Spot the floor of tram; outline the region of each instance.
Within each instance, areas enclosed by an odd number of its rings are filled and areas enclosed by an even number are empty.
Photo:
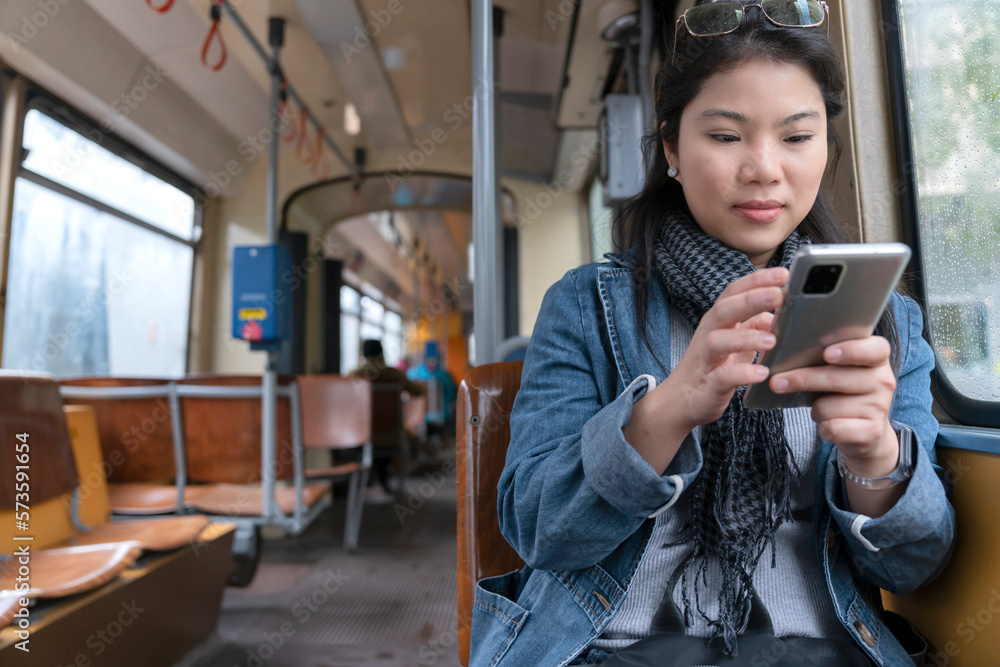
[[[249,588],[227,588],[216,633],[176,667],[458,667],[456,623],[456,489],[453,449],[447,458],[423,466],[407,480],[407,502],[400,504],[379,490],[372,490],[365,505],[358,550],[350,554],[343,549],[344,497],[338,497],[300,537],[266,541],[257,573]]]

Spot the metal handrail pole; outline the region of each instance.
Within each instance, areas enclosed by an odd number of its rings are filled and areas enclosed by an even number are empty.
[[[490,0],[473,0],[472,5],[473,117],[473,186],[474,304],[475,365],[494,362],[503,327],[503,286],[502,267],[499,259],[502,242],[499,209],[499,194],[497,170],[493,7]]]
[[[289,81],[281,74],[285,87],[285,92],[295,100],[306,114],[308,120],[318,132],[322,131],[324,142],[343,164],[352,176],[360,175],[357,168],[344,154],[339,147],[330,137],[325,128],[311,112],[306,111],[308,106]],[[267,66],[269,71],[282,72],[276,56],[272,58],[257,39],[236,10],[228,0],[223,0],[221,7],[247,41],[249,42]],[[276,108],[272,106],[273,113],[277,114]]]

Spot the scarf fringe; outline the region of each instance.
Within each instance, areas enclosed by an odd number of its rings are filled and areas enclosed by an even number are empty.
[[[739,388],[720,419],[705,426],[704,467],[691,488],[691,518],[681,529],[682,537],[693,546],[691,553],[677,568],[681,577],[685,624],[690,627],[693,616],[687,589],[687,575],[694,573],[693,607],[712,629],[711,640],[722,638],[727,656],[737,656],[739,634],[745,630],[750,616],[753,574],[766,548],[770,545],[772,568],[776,562],[774,535],[781,524],[791,519],[791,471],[799,472],[784,432],[784,419],[781,410],[759,411],[746,408],[742,401],[745,388]],[[745,254],[727,247],[698,228],[688,215],[675,211],[668,214],[652,251],[672,306],[678,308],[695,328],[729,282],[756,270]],[[721,572],[718,618],[709,618],[701,606],[710,562],[718,562]],[[809,241],[794,231],[775,255],[774,265],[789,266],[797,249]]]

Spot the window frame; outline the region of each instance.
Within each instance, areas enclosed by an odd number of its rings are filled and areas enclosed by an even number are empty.
[[[207,199],[206,195],[194,185],[162,164],[110,132],[106,132],[88,116],[26,78],[25,99],[19,110],[21,126],[31,111],[38,111],[110,152],[176,188],[193,199],[192,238],[187,239],[136,217],[128,213],[30,170],[23,165],[24,152],[23,137],[21,137],[20,155],[14,168],[14,180],[22,178],[82,204],[113,216],[191,248],[193,253],[187,305],[187,331],[183,356],[184,373],[190,372],[196,295],[196,280],[199,260],[204,206]]]
[[[120,218],[197,250],[202,233],[202,224],[205,195],[189,182],[132,146],[119,139],[112,133],[102,130],[99,125],[71,106],[34,85],[29,85],[21,115],[22,124],[31,110],[39,112],[146,172],[176,188],[193,199],[192,238],[188,239],[166,230],[113,206],[28,169],[23,164],[23,156],[17,167],[17,175],[92,207]]]
[[[924,312],[924,337],[930,342],[929,315],[927,285],[922,271],[923,255],[919,226],[920,212],[917,186],[915,177],[913,140],[908,105],[904,48],[901,33],[899,0],[882,0],[882,14],[888,73],[889,101],[893,124],[896,177],[902,185],[899,201],[902,220],[902,237],[914,252],[911,261],[912,288],[916,299]],[[932,392],[938,404],[947,414],[961,424],[985,427],[1000,427],[1000,403],[973,399],[958,391],[937,363],[932,375]]]

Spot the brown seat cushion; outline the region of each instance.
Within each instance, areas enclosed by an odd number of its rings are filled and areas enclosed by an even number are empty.
[[[320,468],[315,468],[307,469],[305,474],[307,479],[328,479],[346,476],[362,469],[362,464],[355,462]]]
[[[113,579],[134,563],[143,550],[139,543],[130,541],[106,544],[61,548],[35,551],[31,553],[29,590],[23,596],[31,598],[44,598],[63,597],[94,589]],[[0,564],[0,590],[14,590],[19,566],[16,558]]]
[[[257,486],[226,484],[212,485],[211,490],[190,503],[192,507],[206,513],[236,516],[263,516],[263,489]],[[278,506],[284,513],[291,513],[295,507],[295,489],[291,486],[279,486],[274,490]],[[319,501],[328,490],[328,485],[305,485],[303,491],[303,502],[306,507],[310,507]]]
[[[162,517],[106,523],[95,527],[90,531],[72,539],[70,545],[77,546],[127,541],[137,541],[145,551],[163,551],[178,548],[195,541],[210,522],[208,517],[201,515]]]
[[[128,484],[109,484],[108,489],[110,505],[112,513],[132,515],[148,515],[173,513],[177,508],[177,487],[170,485],[165,485],[138,483]],[[190,485],[185,487],[185,505],[189,505],[194,500],[210,490],[212,486],[206,485]]]

